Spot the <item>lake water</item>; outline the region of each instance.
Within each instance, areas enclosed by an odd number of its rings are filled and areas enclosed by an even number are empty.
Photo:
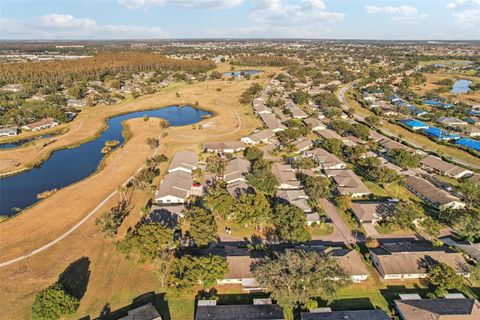
[[[455,82],[451,90],[451,93],[458,93],[462,94],[464,93],[468,93],[470,89],[469,86],[472,82],[473,81],[462,79],[460,79]]]
[[[13,142],[1,143],[0,144],[0,150],[3,149],[9,149],[19,147],[29,142],[40,139],[49,138],[57,135],[60,133],[51,133],[49,134],[48,134],[37,136],[30,138],[18,140]]]
[[[263,71],[257,70],[238,70],[240,71],[236,71],[223,73],[224,76],[231,76],[236,77],[246,75],[253,75],[261,73]]]
[[[0,179],[0,215],[12,215],[16,213],[15,208],[25,208],[32,205],[38,201],[37,195],[47,190],[60,189],[87,177],[96,171],[104,155],[101,151],[107,140],[119,140],[121,145],[124,140],[122,133],[122,122],[129,119],[147,116],[163,118],[173,126],[179,126],[193,124],[201,121],[203,116],[212,114],[206,111],[187,106],[170,106],[168,107],[154,110],[135,112],[114,117],[108,120],[108,128],[97,138],[74,148],[55,151],[48,160],[41,164],[38,168],[34,168],[17,175],[6,177]]]

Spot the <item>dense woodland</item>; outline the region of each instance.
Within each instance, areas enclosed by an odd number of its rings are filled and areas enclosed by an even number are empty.
[[[158,70],[171,71],[182,71],[194,74],[207,71],[214,68],[215,64],[211,61],[201,60],[171,59],[159,54],[129,52],[127,53],[101,53],[91,58],[87,58],[74,61],[56,61],[28,63],[0,64],[0,84],[17,83],[50,84],[55,82],[100,80],[103,76],[120,72],[145,72]]]
[[[298,64],[297,60],[282,56],[257,55],[251,55],[249,56],[242,56],[238,57],[231,61],[231,64],[243,66],[261,66],[280,67],[293,65]]]

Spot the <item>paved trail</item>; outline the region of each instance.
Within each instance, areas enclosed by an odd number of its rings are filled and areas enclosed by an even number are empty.
[[[46,250],[63,240],[81,226],[91,217],[98,211],[110,200],[117,194],[117,190],[115,190],[106,197],[93,209],[77,223],[69,229],[63,234],[57,238],[42,246],[30,252],[13,259],[6,261],[0,263],[0,268],[7,266],[26,259],[30,257]],[[126,186],[131,179],[146,166],[144,164],[138,168],[136,172],[127,179],[121,186]],[[158,152],[159,148],[157,148],[151,156],[155,156]],[[161,136],[159,134],[158,139],[160,140]]]

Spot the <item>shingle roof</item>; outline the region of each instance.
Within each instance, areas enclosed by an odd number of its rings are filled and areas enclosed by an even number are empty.
[[[198,160],[198,155],[196,152],[185,150],[176,153],[173,158],[168,169],[169,171],[174,170],[179,168],[183,168],[189,170],[193,170],[196,168]]]
[[[337,189],[340,194],[370,194],[371,192],[365,184],[361,180],[352,170],[348,169],[342,169],[340,170],[324,170],[326,175],[329,177],[333,177],[333,179],[337,185]]]
[[[365,220],[369,221],[374,220],[379,220],[392,213],[393,209],[393,204],[388,202],[353,202],[351,210],[359,220]]]
[[[479,320],[480,316],[480,303],[474,299],[457,299],[424,299],[402,300],[395,300],[395,304],[405,320],[429,320],[436,319],[440,320],[445,319]],[[455,317],[448,317],[450,316],[457,316]]]
[[[294,187],[299,187],[301,186],[300,182],[296,178],[295,171],[291,166],[286,164],[274,163],[272,166],[272,172],[277,178],[281,184],[287,184]]]
[[[301,313],[301,320],[388,320],[390,319],[386,313],[382,310],[357,310],[353,311],[341,311],[321,312],[305,313]]]
[[[186,199],[190,194],[193,181],[191,174],[181,171],[177,171],[170,173],[166,174],[156,194],[156,199],[169,195],[177,197],[182,199]]]
[[[409,176],[405,182],[407,186],[411,189],[420,194],[429,201],[439,206],[449,204],[454,201],[461,202],[457,197],[451,195],[445,191],[440,189],[436,187],[425,179],[412,176]]]
[[[255,305],[226,305],[204,306],[198,306],[196,311],[195,320],[284,320],[283,311],[279,306],[274,304]]]
[[[225,169],[224,175],[224,179],[227,183],[230,182],[240,179],[245,179],[246,174],[249,172],[250,168],[250,163],[248,160],[239,158],[235,158],[235,159],[230,160],[228,164]]]

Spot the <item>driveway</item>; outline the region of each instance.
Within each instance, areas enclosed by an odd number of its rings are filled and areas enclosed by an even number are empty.
[[[340,241],[346,243],[355,243],[357,238],[352,235],[352,230],[343,220],[337,212],[335,206],[331,202],[326,199],[321,199],[320,201],[326,213],[331,220],[335,228],[334,232],[329,238],[324,240],[336,241]]]

